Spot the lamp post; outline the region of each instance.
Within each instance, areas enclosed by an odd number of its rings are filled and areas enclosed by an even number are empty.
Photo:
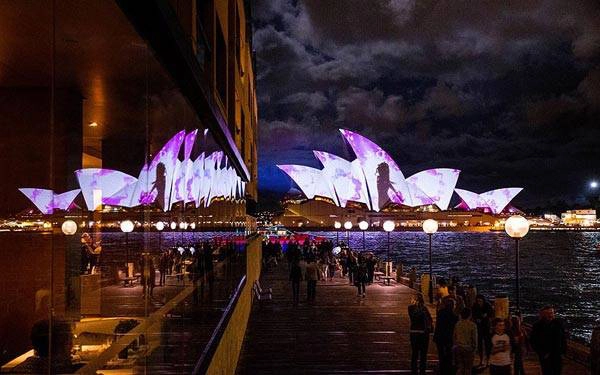
[[[365,232],[368,228],[369,226],[368,222],[363,220],[364,221],[359,222],[359,228],[362,232],[363,242],[363,252],[366,251],[365,236]]]
[[[335,221],[334,223],[334,227],[336,230],[336,245],[340,246],[339,245],[339,229],[340,229],[342,225],[341,222]]]
[[[390,252],[390,233],[395,229],[395,225],[394,221],[388,220],[383,223],[383,228],[387,233],[387,251],[386,268],[385,266],[386,272],[386,276],[390,276],[391,274]]]
[[[347,244],[348,248],[350,248],[349,237],[349,232],[352,228],[353,225],[352,224],[350,221],[346,221],[344,224],[344,228],[346,229],[347,239]]]
[[[130,220],[125,220],[120,223],[120,227],[121,231],[125,233],[126,245],[126,258],[128,273],[127,277],[131,277],[130,270],[130,261],[128,241],[128,233],[132,232],[134,228],[134,223]]]
[[[429,298],[429,302],[433,304],[433,288],[432,273],[433,275],[432,268],[432,235],[437,232],[438,228],[438,224],[436,220],[432,219],[428,219],[423,222],[422,228],[424,232],[428,235],[429,239],[429,293],[428,291]]]
[[[159,234],[159,252],[161,252],[161,248],[162,248],[161,244],[162,238],[162,231],[164,230],[165,226],[164,222],[160,221],[156,223],[155,224],[155,228],[158,230]]]
[[[51,269],[50,292],[48,304],[49,309],[48,316],[49,327],[52,327],[54,319],[54,256],[54,248],[52,248],[51,255]],[[61,228],[62,233],[66,236],[71,237],[77,232],[78,226],[76,222],[72,220],[67,220],[62,223]],[[52,337],[53,333],[51,328],[48,333],[49,333],[48,342],[48,357],[49,363],[52,363],[53,341]],[[44,224],[45,228],[47,226]],[[50,224],[50,229],[52,226]]]
[[[529,223],[527,219],[519,215],[515,215],[508,218],[505,223],[505,231],[510,237],[515,239],[516,250],[515,257],[515,277],[516,307],[517,313],[520,312],[520,296],[519,273],[519,241],[528,233],[529,229]]]

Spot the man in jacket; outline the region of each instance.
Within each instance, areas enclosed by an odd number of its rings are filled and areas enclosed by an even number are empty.
[[[566,334],[561,321],[555,318],[555,312],[553,306],[545,306],[540,312],[540,318],[533,326],[530,337],[530,341],[533,348],[538,355],[543,375],[560,375],[562,370],[562,356],[566,351]]]
[[[443,308],[437,313],[436,324],[433,339],[437,346],[438,351],[440,374],[443,375],[452,375],[453,373],[452,365],[453,361],[452,355],[453,339],[454,328],[458,320],[454,312],[454,299],[448,298],[443,300]]]
[[[410,320],[410,333],[411,355],[411,364],[412,374],[415,375],[419,374],[423,375],[426,373],[427,355],[429,344],[429,336],[432,329],[432,319],[427,307],[425,306],[423,296],[421,293],[416,295],[415,302],[408,307],[408,312]],[[417,365],[420,360],[420,366]],[[419,372],[416,370],[419,366]]]
[[[474,359],[477,348],[477,327],[475,323],[470,320],[471,316],[471,310],[468,308],[464,308],[461,312],[461,318],[454,328],[453,338],[455,351],[455,362],[457,369],[457,375],[471,375],[473,366]]]

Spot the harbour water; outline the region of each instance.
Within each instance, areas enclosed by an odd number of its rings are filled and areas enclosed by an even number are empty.
[[[572,338],[589,343],[592,329],[600,317],[600,232],[531,232],[521,241],[520,252],[521,307],[528,321],[535,320],[539,308],[549,304],[554,305],[559,316],[564,319]],[[457,276],[465,284],[473,283],[480,292],[490,298],[499,295],[506,295],[514,302],[515,278],[515,242],[503,232],[438,232],[433,237],[433,270],[436,275],[443,277]],[[427,235],[421,232],[393,232],[390,236],[390,256],[395,262],[402,261],[405,271],[415,266],[419,274],[429,270]],[[365,237],[365,248],[385,258],[387,250],[387,234],[382,232],[366,232]],[[363,250],[363,237],[361,232],[349,232],[350,246],[358,250]],[[336,241],[336,232],[315,232],[314,235],[328,237]],[[347,233],[343,230],[339,234],[340,241],[346,241]]]

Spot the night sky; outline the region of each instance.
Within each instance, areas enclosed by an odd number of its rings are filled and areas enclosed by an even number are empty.
[[[547,207],[561,200],[582,205],[590,193],[589,182],[600,177],[600,3],[596,1],[536,1],[330,0],[257,0],[255,10],[254,46],[257,56],[259,115],[259,186],[262,202],[267,205],[279,198],[294,185],[274,164],[301,164],[320,167],[311,151],[315,149],[332,152],[351,160],[355,157],[343,141],[337,128],[348,128],[370,138],[391,154],[406,176],[427,168],[450,167],[462,170],[457,187],[480,192],[502,187],[516,186],[526,188],[513,203],[520,208]]]

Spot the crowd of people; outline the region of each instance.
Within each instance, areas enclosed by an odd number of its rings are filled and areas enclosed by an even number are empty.
[[[561,321],[556,319],[553,307],[547,306],[540,310],[540,317],[529,332],[525,328],[521,316],[517,314],[505,319],[497,317],[492,306],[482,294],[478,294],[472,285],[465,289],[455,284],[447,285],[442,282],[438,289],[436,318],[435,325],[421,294],[417,294],[415,300],[408,308],[410,322],[411,366],[413,374],[424,374],[427,366],[426,359],[431,332],[437,348],[440,374],[455,374],[464,375],[482,371],[488,367],[490,375],[524,375],[523,357],[526,352],[532,350],[538,355],[543,375],[561,374],[562,356],[566,350],[566,335]],[[475,357],[479,356],[479,362],[475,364]]]
[[[218,239],[206,240],[184,245],[179,243],[169,248],[162,248],[156,251],[138,254],[132,261],[134,264],[131,276],[127,265],[123,270],[124,275],[131,278],[139,279],[143,297],[147,294],[152,297],[155,286],[167,286],[167,277],[172,276],[179,282],[183,282],[185,274],[191,281],[200,282],[200,286],[203,290],[205,283],[211,289],[214,280],[213,269],[213,261],[215,256],[228,257],[230,253],[235,252],[235,245],[233,241],[226,240]],[[102,248],[99,241],[95,241],[91,235],[84,232],[81,237],[81,275],[99,274],[101,265],[106,266],[106,258],[101,264],[101,256]]]
[[[561,321],[556,318],[553,307],[547,306],[541,310],[539,320],[530,328],[526,329],[520,314],[502,318],[496,317],[494,306],[472,285],[462,285],[455,276],[447,282],[441,278],[437,280],[434,307],[436,315],[435,323],[422,296],[418,293],[408,309],[410,322],[411,368],[413,374],[424,374],[427,366],[427,354],[431,337],[436,345],[439,362],[439,373],[463,375],[482,372],[488,369],[491,375],[513,374],[518,375],[524,374],[523,358],[526,353],[532,351],[537,353],[543,375],[556,375],[562,372],[562,356],[566,350],[566,334]],[[274,267],[285,258],[289,266],[289,278],[292,288],[292,304],[298,306],[302,281],[306,281],[307,303],[314,303],[316,296],[316,287],[319,280],[332,281],[334,276],[346,278],[350,285],[357,286],[357,297],[366,297],[366,286],[373,282],[375,272],[383,268],[380,260],[372,254],[352,251],[343,242],[336,248],[330,240],[315,241],[307,238],[302,243],[290,237],[283,246],[279,240],[263,242],[263,261],[266,268]],[[417,282],[417,271],[413,266],[407,275],[409,287],[415,287]]]
[[[344,242],[335,247],[332,241],[326,240],[317,241],[309,239],[300,242],[291,237],[285,244],[285,257],[289,266],[289,280],[292,286],[292,299],[294,306],[299,303],[300,287],[301,281],[306,281],[307,295],[307,302],[311,303],[315,301],[317,281],[322,280],[330,283],[337,274],[342,278],[347,278],[350,285],[354,285],[357,289],[357,297],[366,298],[366,287],[373,282],[375,270],[379,268],[380,260],[371,253],[361,253],[350,250]],[[277,265],[284,257],[283,247],[279,240],[272,241],[266,240],[263,244],[263,258],[266,269]]]
[[[174,275],[179,282],[182,282],[186,273],[191,281],[200,282],[206,281],[210,290],[214,280],[213,269],[214,246],[208,240],[183,247],[180,243],[172,248],[161,250],[159,255],[142,254],[138,261],[137,268],[140,274],[140,281],[143,288],[143,296],[147,293],[152,297],[155,286],[166,286],[166,282],[167,276]],[[159,276],[158,283],[156,280],[156,270],[158,270]],[[201,286],[205,285],[201,282]]]

